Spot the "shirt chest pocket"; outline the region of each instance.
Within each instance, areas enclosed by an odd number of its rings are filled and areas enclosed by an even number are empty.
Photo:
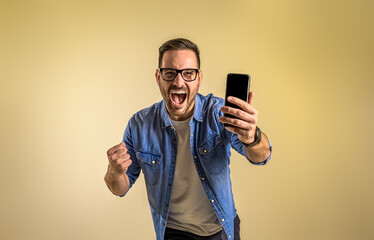
[[[227,157],[226,146],[219,135],[218,134],[216,135],[209,135],[207,139],[199,146],[198,150],[201,157],[203,161],[203,163],[211,174],[218,174],[228,167],[228,161]]]
[[[140,152],[136,152],[136,156],[140,163],[145,179],[146,183],[150,185],[156,185],[158,181],[160,173],[160,168],[162,157],[161,155],[151,154],[153,153]]]

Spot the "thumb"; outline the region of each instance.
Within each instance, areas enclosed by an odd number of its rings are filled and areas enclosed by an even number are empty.
[[[250,92],[249,95],[248,102],[251,106],[253,104],[254,96],[255,95],[254,92]]]

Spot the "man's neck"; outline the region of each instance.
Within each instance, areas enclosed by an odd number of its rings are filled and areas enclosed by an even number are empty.
[[[189,110],[188,110],[182,115],[171,115],[169,110],[168,109],[166,105],[166,108],[170,119],[174,121],[182,121],[186,120],[192,116],[193,116],[194,112],[195,102],[195,100],[192,105],[191,105]]]

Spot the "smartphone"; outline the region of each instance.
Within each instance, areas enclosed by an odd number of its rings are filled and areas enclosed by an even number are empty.
[[[233,96],[241,99],[247,102],[248,102],[249,93],[250,89],[250,75],[246,74],[242,74],[230,73],[227,76],[226,90],[225,105],[230,107],[237,108],[241,108],[227,101],[227,97],[229,96]],[[229,114],[224,114],[224,116],[234,118],[238,118]]]

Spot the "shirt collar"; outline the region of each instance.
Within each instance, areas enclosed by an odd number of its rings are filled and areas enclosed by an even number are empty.
[[[195,120],[202,122],[203,120],[203,104],[202,100],[205,98],[200,94],[198,93],[195,98],[195,105],[194,116]]]

